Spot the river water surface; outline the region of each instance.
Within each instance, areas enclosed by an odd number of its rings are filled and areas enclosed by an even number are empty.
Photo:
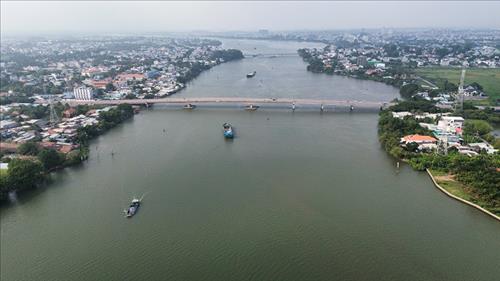
[[[381,149],[377,139],[377,115],[368,113],[320,113],[316,111],[262,110],[250,112],[234,109],[197,109],[191,112],[158,106],[152,110],[146,110],[92,142],[89,161],[78,167],[53,174],[50,186],[18,197],[17,202],[1,208],[1,280],[497,280],[500,275],[500,224],[482,213],[447,197],[435,188],[426,174],[413,171],[405,165],[396,170],[394,161]],[[247,81],[239,76],[255,69],[259,73],[250,84],[258,80],[265,68],[286,69],[295,78],[285,83],[279,79],[263,78],[267,88],[278,96],[306,97],[311,94],[333,98],[349,95],[351,99],[365,99],[370,95],[376,100],[392,99],[398,92],[384,84],[307,73],[299,57],[256,58],[221,65],[203,74],[178,95],[249,95]],[[254,48],[296,49],[296,43],[249,41],[232,41],[226,44],[244,44],[250,51]],[[133,196],[144,195],[143,206],[133,219],[124,219],[122,211]],[[232,141],[223,140],[221,124],[228,121],[235,126],[236,138]]]

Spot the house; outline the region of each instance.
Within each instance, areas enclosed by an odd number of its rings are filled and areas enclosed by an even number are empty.
[[[461,134],[461,129],[463,126],[464,120],[462,117],[452,116],[443,116],[438,122],[438,128],[443,131],[452,133]]]
[[[402,138],[401,137],[401,142],[402,146],[406,146],[407,144],[414,143],[418,144],[418,149],[421,150],[429,150],[436,149],[437,147],[437,139],[434,138],[430,136],[420,135],[416,134],[414,135],[408,135]]]
[[[401,143],[406,144],[410,143],[425,144],[432,144],[437,142],[437,139],[433,137],[422,135],[417,134],[413,135],[408,135],[401,138]]]
[[[2,152],[13,153],[15,153],[17,150],[18,144],[13,143],[1,142],[0,143],[0,148]]]
[[[405,119],[403,118],[407,116],[412,116],[413,114],[411,112],[405,111],[401,111],[403,112],[390,112],[392,113],[392,117],[401,119]]]
[[[70,118],[75,116],[76,114],[76,109],[74,108],[70,108],[68,109],[63,112],[63,116],[66,118]]]
[[[19,124],[13,121],[5,120],[1,120],[0,123],[0,129],[7,129],[14,128],[19,126]]]
[[[486,153],[491,154],[493,154],[497,152],[498,150],[493,148],[491,145],[485,142],[481,142],[479,143],[469,143],[469,147],[473,149],[473,150],[477,152],[486,151]]]

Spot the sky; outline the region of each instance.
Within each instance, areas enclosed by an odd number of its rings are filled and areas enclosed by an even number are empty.
[[[1,30],[2,34],[32,34],[76,32],[96,33],[117,32],[131,33],[144,32],[205,30],[210,31],[255,30],[259,29],[280,30],[324,30],[328,29],[391,28],[434,27],[443,28],[500,28],[500,1],[445,1],[441,2],[429,1],[393,1],[319,2],[305,1],[253,2],[237,1],[233,2],[225,1],[216,2],[206,1],[193,2],[189,1],[169,2],[151,1],[36,1],[26,2],[1,0]]]

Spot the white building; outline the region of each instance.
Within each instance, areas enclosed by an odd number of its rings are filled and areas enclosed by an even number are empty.
[[[438,122],[438,128],[443,131],[446,132],[457,133],[461,132],[461,130],[463,126],[464,120],[462,117],[452,116],[443,116]]]
[[[74,88],[73,92],[75,100],[92,100],[93,98],[93,92],[91,88],[85,87],[77,87],[79,88]]]

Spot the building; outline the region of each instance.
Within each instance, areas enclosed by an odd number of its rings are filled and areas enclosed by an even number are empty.
[[[469,143],[469,147],[471,147],[474,151],[479,152],[484,151],[489,154],[494,154],[499,150],[492,148],[494,147],[485,142],[481,142],[479,143]]]
[[[429,136],[414,134],[416,135],[408,135],[402,138],[401,139],[401,145],[405,148],[408,144],[415,143],[418,145],[418,150],[430,150],[437,149],[437,139],[433,137]]]
[[[401,139],[401,143],[406,144],[410,143],[425,144],[435,144],[437,141],[438,140],[434,137],[416,134],[414,135],[408,135],[402,138]]]
[[[464,118],[456,116],[442,116],[437,125],[439,129],[445,132],[455,133],[457,134],[461,134],[461,128],[463,127],[464,119]]]
[[[93,98],[93,92],[91,88],[83,87],[77,87],[79,88],[74,88],[73,93],[76,100],[92,100]]]
[[[19,126],[19,124],[13,121],[7,120],[3,120],[1,121],[0,122],[0,129],[7,129],[14,128]]]
[[[106,87],[109,83],[113,82],[109,79],[105,79],[103,80],[93,80],[90,82],[91,86],[92,86],[97,89],[106,89]]]
[[[368,66],[368,61],[366,56],[358,56],[357,59],[357,64],[358,66],[362,66],[364,67]]]
[[[66,118],[70,118],[75,116],[76,114],[76,109],[74,108],[70,108],[68,109],[63,112],[63,116]]]

